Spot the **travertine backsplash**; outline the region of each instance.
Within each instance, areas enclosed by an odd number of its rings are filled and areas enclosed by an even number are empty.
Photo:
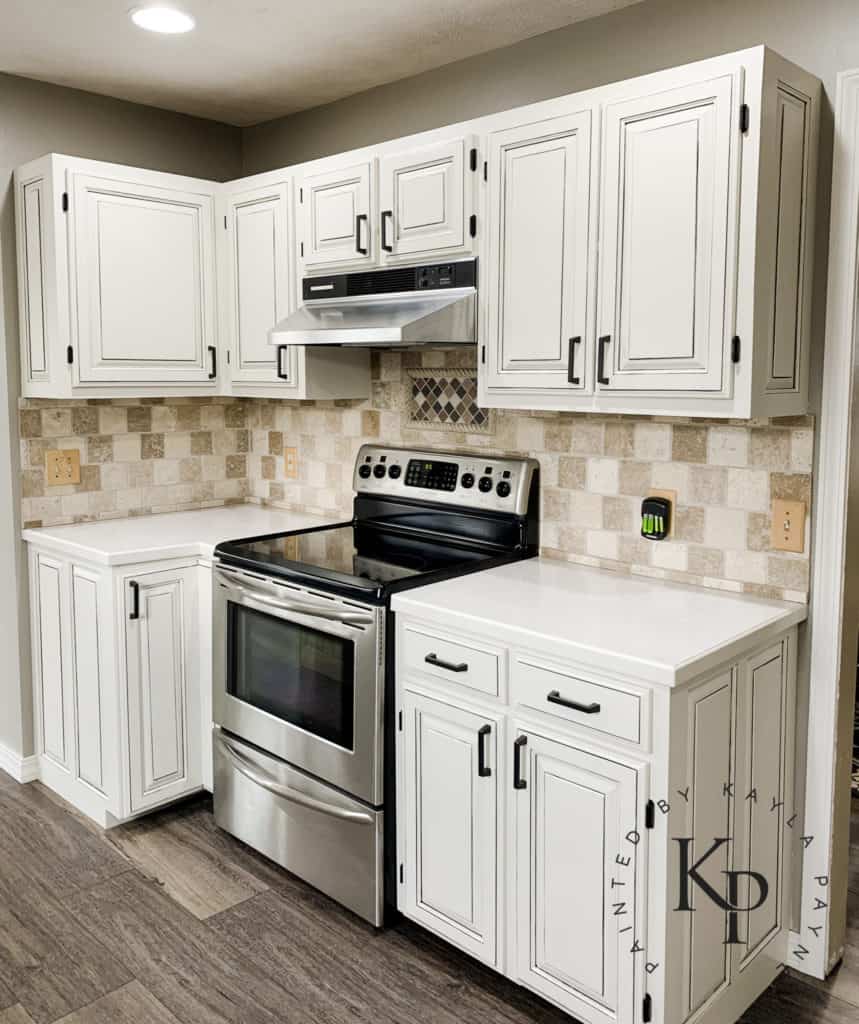
[[[661,418],[496,411],[485,417],[475,415],[472,365],[450,350],[373,353],[373,395],[369,401],[307,402],[216,399],[182,399],[72,402],[21,400],[23,519],[26,524],[48,524],[214,505],[248,500],[300,510],[348,515],[351,507],[353,462],[358,446],[365,441],[443,449],[465,448],[532,455],[540,461],[542,481],[542,537],[544,554],[608,568],[799,601],[808,599],[808,539],[802,556],[771,552],[769,543],[770,499],[779,497],[810,501],[814,422],[810,417],[732,422]],[[657,544],[640,539],[638,515],[640,500],[650,486],[678,491],[675,538]],[[44,451],[52,447],[81,449],[82,484],[49,489],[44,480]],[[299,479],[284,479],[285,446],[298,448]],[[432,378],[441,382],[433,395]]]

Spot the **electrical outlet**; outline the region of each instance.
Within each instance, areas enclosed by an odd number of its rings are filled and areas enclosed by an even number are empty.
[[[796,553],[802,553],[805,545],[805,528],[806,506],[804,502],[775,499],[772,503],[771,536],[771,549]]]
[[[656,497],[668,500],[671,504],[671,513],[669,519],[669,529],[666,536],[666,539],[673,537],[675,532],[675,522],[677,514],[677,494],[676,490],[664,489],[650,489],[647,493],[646,497]]]
[[[284,450],[284,476],[288,479],[298,479],[298,455],[296,447],[286,447]]]
[[[48,486],[60,486],[80,483],[80,452],[77,448],[69,450],[48,450],[45,455],[46,461],[46,482]]]

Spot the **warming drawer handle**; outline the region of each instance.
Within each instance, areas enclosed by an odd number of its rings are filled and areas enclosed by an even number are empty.
[[[526,735],[520,735],[514,742],[513,788],[517,790],[522,790],[527,788],[527,782],[522,776],[521,756],[523,748],[527,745],[528,740]]]
[[[461,673],[467,671],[469,666],[464,661],[456,664],[439,659],[435,653],[430,653],[424,658],[425,662],[435,667],[456,673]]]
[[[553,690],[547,696],[547,701],[585,714],[598,714],[601,710],[601,704],[594,702],[586,705],[563,698],[558,690]]]
[[[490,767],[487,762],[486,749],[486,741],[491,733],[491,726],[485,723],[478,731],[478,777],[490,777],[492,773]]]
[[[279,783],[273,778],[259,769],[226,741],[220,734],[218,738],[221,747],[237,771],[262,788],[281,798],[293,803],[338,819],[364,825],[373,825],[376,819],[369,813],[349,810],[314,798]]]
[[[387,241],[387,224],[389,218],[393,227],[393,210],[387,210],[381,212],[381,248],[387,252],[393,253],[393,245]]]

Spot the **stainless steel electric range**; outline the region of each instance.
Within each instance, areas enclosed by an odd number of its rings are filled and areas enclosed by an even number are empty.
[[[538,549],[538,464],[533,460],[406,450],[364,445],[355,463],[353,519],[346,523],[219,544],[214,571],[214,805],[217,824],[376,925],[383,924],[385,905],[394,906],[394,759],[384,753],[393,750],[393,642],[390,603],[392,593],[535,555]]]

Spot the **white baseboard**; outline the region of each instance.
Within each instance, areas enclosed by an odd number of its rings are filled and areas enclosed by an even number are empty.
[[[38,758],[34,755],[24,757],[0,743],[0,768],[18,782],[23,783],[33,781],[39,777]]]

